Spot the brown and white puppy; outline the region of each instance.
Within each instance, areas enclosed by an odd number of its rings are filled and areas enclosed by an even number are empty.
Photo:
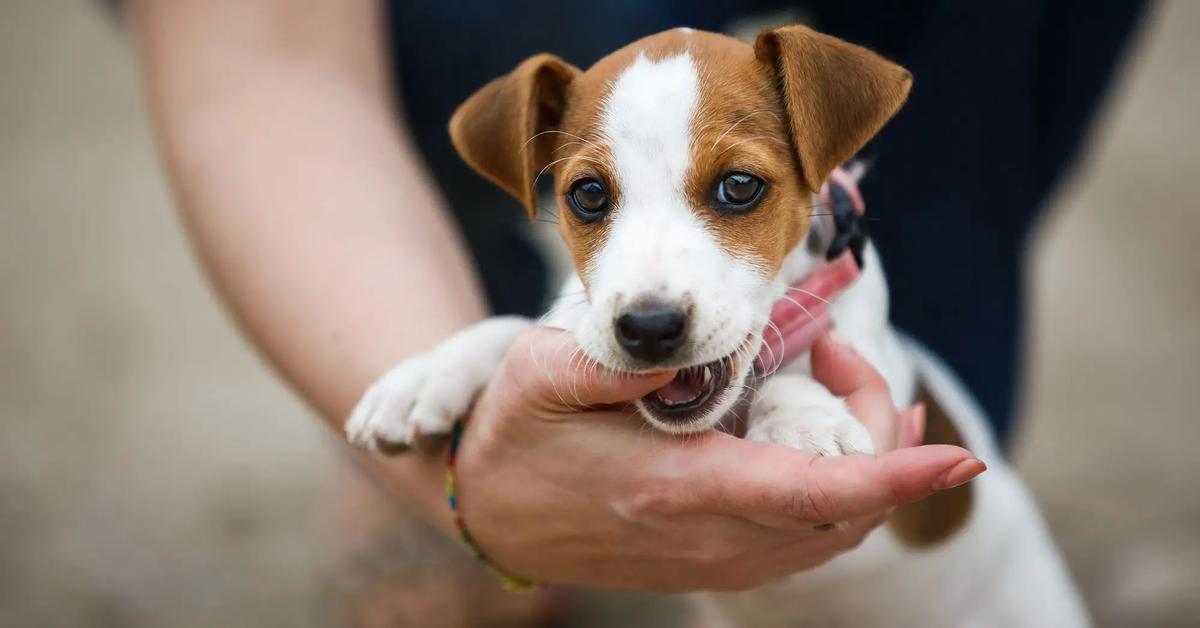
[[[636,404],[648,423],[668,432],[683,433],[712,429],[744,395],[773,305],[797,282],[822,265],[832,225],[814,209],[815,196],[830,173],[863,146],[901,106],[912,84],[908,71],[864,49],[798,25],[764,31],[753,46],[716,34],[676,28],[635,42],[581,71],[550,55],[537,55],[483,88],[462,105],[450,123],[452,139],[465,160],[536,214],[538,177],[552,174],[560,226],[576,270],[542,323],[571,330],[586,358],[615,371],[680,369],[674,381]],[[829,308],[839,332],[883,374],[901,408],[920,398],[931,404],[930,435],[968,445],[991,469],[972,484],[899,511],[887,533],[874,533],[862,547],[818,570],[749,593],[713,597],[725,617],[743,625],[964,626],[1086,626],[1086,617],[1032,501],[996,452],[981,414],[949,373],[915,344],[898,335],[887,323],[887,291],[878,257],[868,244],[864,272]],[[446,434],[490,378],[513,338],[532,321],[500,316],[464,330],[429,353],[405,360],[368,389],[346,425],[350,441],[373,450],[410,445],[421,435]],[[769,440],[826,455],[873,453],[871,438],[838,398],[808,376],[803,358],[772,374],[749,399],[747,438]]]

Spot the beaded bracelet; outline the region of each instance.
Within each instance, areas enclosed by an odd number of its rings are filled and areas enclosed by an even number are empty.
[[[458,507],[456,464],[456,456],[464,429],[463,420],[458,420],[453,427],[448,448],[445,487],[448,504],[453,516],[453,521],[462,541],[474,555],[479,560],[502,581],[504,588],[511,591],[530,591],[538,586],[530,580],[510,574],[491,562],[467,529]]]

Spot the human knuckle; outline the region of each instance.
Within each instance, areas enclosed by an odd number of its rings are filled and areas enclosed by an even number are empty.
[[[685,510],[683,499],[677,492],[668,488],[653,485],[644,488],[627,497],[621,501],[619,511],[627,518],[634,520],[645,520],[680,514]]]
[[[518,335],[508,348],[502,363],[501,373],[528,373],[535,365],[536,358],[537,344],[533,337],[535,332],[531,331],[525,331]]]
[[[789,511],[792,516],[802,520],[823,522],[832,520],[834,511],[832,499],[825,489],[817,482],[806,482],[792,496]]]
[[[521,364],[507,360],[502,363],[493,377],[486,386],[485,393],[490,393],[491,401],[496,405],[497,409],[507,413],[525,413],[531,400],[535,395],[533,380],[526,372]]]
[[[524,390],[518,382],[504,382],[504,388],[492,398],[495,413],[500,417],[511,418],[520,417],[528,414],[528,400]]]

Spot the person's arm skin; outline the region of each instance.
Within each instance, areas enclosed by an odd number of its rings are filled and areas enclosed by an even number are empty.
[[[337,430],[360,394],[372,380],[405,356],[425,349],[486,313],[466,255],[410,143],[397,125],[383,60],[379,12],[374,0],[141,0],[132,5],[155,123],[185,224],[216,287],[249,336],[303,397]],[[568,384],[581,403],[624,402],[661,385],[661,377],[590,378],[566,361],[569,334],[538,328],[519,339],[474,409],[458,461],[464,517],[486,550],[503,566],[543,581],[637,589],[741,588],[823,562],[860,541],[891,507],[976,475],[983,467],[961,448],[924,446],[881,455],[819,460],[787,448],[711,434],[685,442],[651,433],[625,410],[597,412],[562,405],[559,391]],[[813,349],[816,376],[848,400],[885,451],[917,441],[912,421],[898,421],[881,378],[860,359],[827,340]],[[451,529],[442,494],[443,456],[414,454],[373,464],[382,479],[446,531]],[[813,532],[818,522],[851,521],[847,532]]]
[[[375,0],[146,0],[133,2],[130,11],[144,65],[152,113],[184,222],[210,278],[246,333],[298,392],[337,429],[368,383],[407,354],[429,349],[449,334],[483,317],[486,310],[463,248],[413,148],[398,125],[382,50],[381,16]],[[448,524],[439,485],[414,468],[422,461],[415,457],[387,463],[386,477],[428,514]]]

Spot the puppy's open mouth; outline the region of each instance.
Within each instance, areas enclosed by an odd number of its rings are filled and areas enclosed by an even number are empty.
[[[720,400],[721,394],[728,386],[733,369],[732,356],[728,356],[719,360],[705,364],[681,369],[667,385],[645,396],[641,400],[646,411],[664,423],[685,424],[703,416]]]

